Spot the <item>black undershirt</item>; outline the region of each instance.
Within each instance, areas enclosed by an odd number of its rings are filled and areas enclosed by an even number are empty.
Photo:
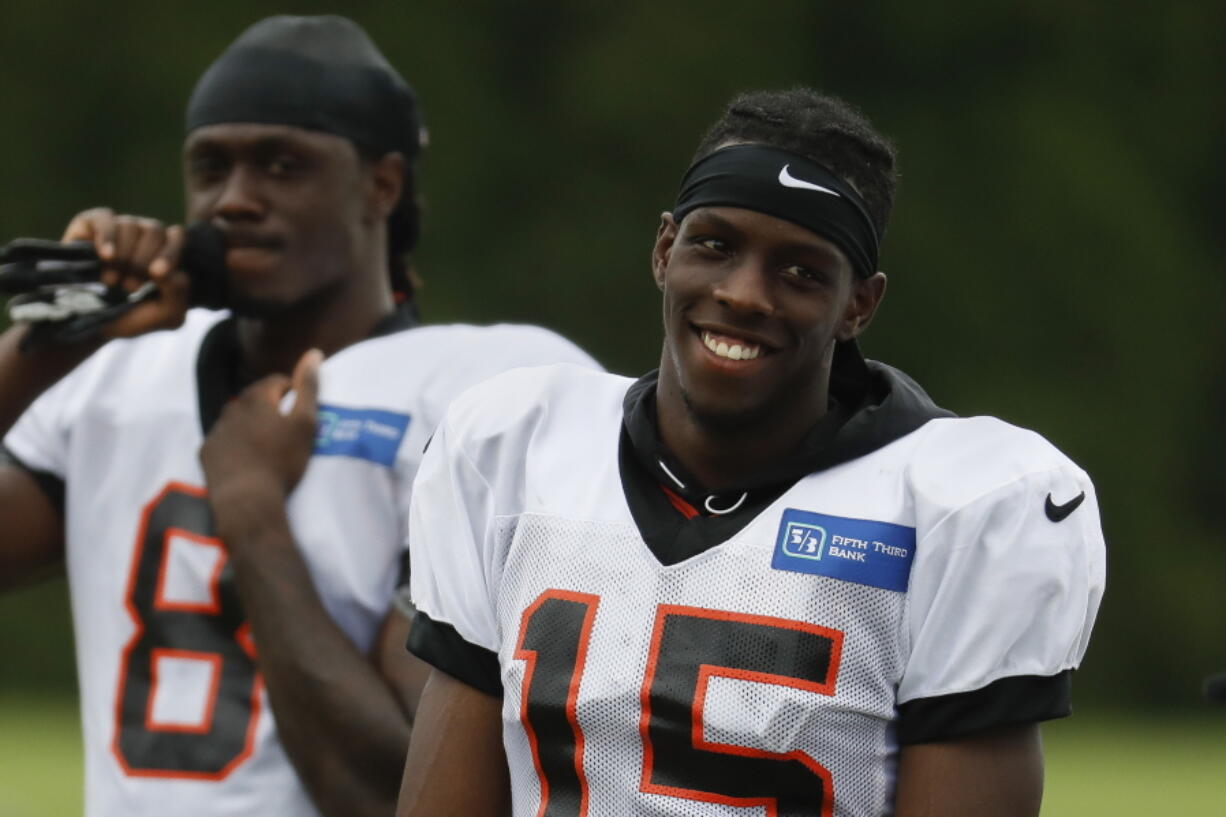
[[[227,402],[257,379],[245,371],[238,337],[237,320],[234,316],[228,316],[210,328],[201,342],[196,362],[197,391],[199,412],[202,434],[206,435],[219,417]],[[406,302],[378,321],[365,339],[373,338],[412,328],[418,324],[412,302]]]
[[[662,565],[674,565],[730,539],[804,476],[817,470],[814,465],[828,449],[849,414],[837,400],[832,400],[830,409],[797,446],[795,452],[777,463],[768,471],[747,477],[741,484],[717,494],[706,491],[659,439],[656,420],[655,399],[657,372],[652,372],[632,384],[623,402],[624,415],[619,446],[619,471],[626,500],[643,540]],[[693,509],[693,513],[680,510],[671,495]]]

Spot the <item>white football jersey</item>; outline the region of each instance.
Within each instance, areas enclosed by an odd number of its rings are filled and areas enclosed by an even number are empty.
[[[472,389],[454,403],[429,448],[415,483],[410,518],[413,599],[418,608],[413,651],[458,678],[503,698],[504,742],[511,773],[514,815],[706,817],[716,815],[879,817],[892,812],[899,745],[1051,714],[953,715],[980,692],[1064,676],[1083,656],[1104,583],[1104,549],[1094,491],[1087,475],[1041,437],[991,418],[936,418],[870,452],[798,480],[729,538],[691,557],[665,564],[648,545],[626,498],[618,462],[626,378],[557,366],[507,373]]]
[[[215,380],[201,372],[202,348],[226,314],[193,309],[181,329],[108,344],[39,399],[5,438],[5,446],[26,467],[64,481],[67,561],[74,620],[86,763],[85,813],[91,817],[260,815],[284,817],[317,813],[280,746],[224,546],[214,535],[197,454],[202,441],[202,389]],[[451,398],[469,385],[512,366],[561,361],[595,365],[583,351],[551,332],[536,327],[451,325],[414,328],[351,345],[321,366],[319,429],[313,457],[288,506],[292,527],[323,604],[361,651],[370,649],[397,587],[405,546],[409,488],[426,442]]]

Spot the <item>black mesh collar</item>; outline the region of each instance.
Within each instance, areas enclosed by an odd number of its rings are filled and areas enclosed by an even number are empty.
[[[211,327],[201,342],[196,363],[198,411],[203,435],[207,435],[227,402],[254,380],[243,371],[236,320],[233,316],[228,316]],[[373,327],[368,338],[378,337],[415,327],[418,323],[414,303],[410,300],[400,305]]]
[[[902,372],[880,363],[865,361],[854,341],[837,346],[830,388],[832,408],[806,435],[791,454],[728,490],[715,495],[708,493],[659,439],[655,405],[658,371],[652,371],[631,385],[624,399],[619,465],[625,497],[644,541],[662,563],[673,565],[731,537],[801,478],[867,454],[919,428],[931,418],[954,416],[936,405],[919,386]],[[700,512],[688,521],[675,507],[660,486],[668,488]],[[713,509],[730,512],[706,513]]]

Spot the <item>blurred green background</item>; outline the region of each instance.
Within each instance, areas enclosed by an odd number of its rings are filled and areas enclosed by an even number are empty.
[[[1226,470],[1220,419],[1226,410],[1226,286],[1220,200],[1226,185],[1226,103],[1222,89],[1226,4],[1219,2],[913,2],[833,3],[793,0],[475,2],[434,0],[392,4],[351,0],[343,10],[363,24],[419,92],[433,142],[420,167],[428,211],[417,265],[427,284],[420,301],[427,320],[538,321],[568,334],[617,372],[638,373],[655,365],[660,337],[657,296],[646,263],[654,231],[701,132],[735,91],[803,83],[856,101],[899,146],[904,180],[882,257],[891,292],[863,347],[915,376],[940,402],[962,414],[989,413],[1039,430],[1089,471],[1097,484],[1109,549],[1109,590],[1075,696],[1084,719],[1053,726],[1049,800],[1060,794],[1061,762],[1090,762],[1131,796],[1112,810],[1067,808],[1066,814],[1181,813],[1173,807],[1141,810],[1144,769],[1110,759],[1157,751],[1196,780],[1200,766],[1175,760],[1187,750],[1223,769],[1226,712],[1200,703],[1200,680],[1225,666]],[[72,214],[94,204],[175,220],[181,212],[179,156],[185,98],[200,72],[244,26],[270,12],[333,12],[333,5],[218,1],[188,9],[160,3],[33,4],[7,9],[0,31],[0,242],[19,235],[57,236]],[[35,785],[15,764],[29,745],[59,746],[52,789],[75,797],[70,618],[61,581],[0,597],[0,816],[33,814],[16,793]]]

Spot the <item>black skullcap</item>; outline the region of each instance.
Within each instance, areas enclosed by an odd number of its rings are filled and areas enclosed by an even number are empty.
[[[330,15],[313,17],[281,16],[269,17],[251,26],[206,70],[193,91],[186,112],[186,131],[209,125],[236,122],[286,125],[333,134],[349,139],[365,153],[376,156],[397,150],[410,160],[418,154],[421,124],[413,90],[389,63],[362,28],[345,17]]]

